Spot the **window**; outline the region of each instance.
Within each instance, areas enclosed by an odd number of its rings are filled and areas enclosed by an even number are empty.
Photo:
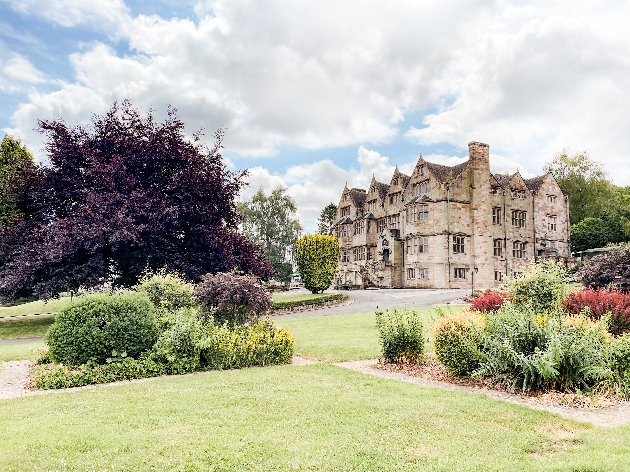
[[[429,237],[409,237],[407,240],[407,254],[428,253],[429,251]]]
[[[388,218],[389,225],[390,229],[400,229],[400,214],[396,214],[394,215],[390,215]]]
[[[387,218],[380,218],[378,221],[378,230],[379,234],[383,232],[387,226]]]
[[[465,251],[465,245],[464,247],[465,237],[463,236],[453,236],[453,253],[464,253]]]
[[[366,260],[366,247],[356,247],[358,248],[353,248],[353,257],[354,261],[359,261]]]
[[[372,252],[371,248],[367,248],[366,255],[367,260],[372,260],[373,256],[372,257]]]
[[[370,233],[371,231],[371,220],[367,220],[367,222],[366,233]]]
[[[557,216],[553,216],[552,214],[552,216],[548,216],[548,230],[551,231],[557,231]]]
[[[556,196],[554,195],[547,195],[547,199],[548,203],[556,203]]]
[[[526,213],[525,211],[513,210],[512,213],[512,225],[514,226],[521,227],[525,227],[526,225]]]
[[[430,189],[430,181],[427,180],[413,185],[413,192],[414,196],[415,196],[428,193]]]
[[[494,280],[500,282],[501,282],[503,278],[503,273],[500,271],[494,271]]]
[[[343,249],[341,252],[341,262],[350,262],[350,251],[346,249]]]
[[[350,215],[350,206],[346,206],[341,208],[341,217],[348,216]]]
[[[419,167],[419,175],[424,175],[425,173],[424,165],[423,165]]]
[[[414,268],[408,268],[407,271],[407,279],[415,279],[416,277],[416,269]]]
[[[500,187],[492,187],[490,192],[492,195],[496,195],[500,194]]]
[[[501,257],[502,257],[503,253],[503,241],[500,239],[495,239],[494,242],[494,256]]]
[[[394,193],[396,194],[391,194],[389,197],[389,203],[391,204],[395,204],[399,203],[400,199],[400,193]]]
[[[524,190],[512,189],[510,189],[512,197],[515,198],[521,199],[525,199],[526,195]]]
[[[526,258],[526,243],[524,242],[519,242],[517,241],[513,243],[513,257],[516,258]]]
[[[408,223],[412,223],[418,221],[425,221],[429,219],[429,212],[428,205],[424,204],[418,205],[412,205],[406,209],[407,221]]]
[[[455,268],[454,271],[454,278],[457,279],[466,279],[466,269],[464,268]]]
[[[418,278],[427,279],[429,278],[428,268],[422,268],[417,270],[417,274]]]
[[[418,238],[418,252],[421,253],[428,253],[429,251],[429,238],[427,237],[422,237]]]
[[[377,200],[375,199],[376,200],[372,200],[367,203],[367,207],[368,211],[376,211],[377,204]]]
[[[354,234],[356,235],[360,235],[364,233],[365,225],[365,220],[361,220],[363,219],[356,221],[354,224]]]
[[[352,225],[348,224],[344,225],[342,225],[341,234],[342,237],[351,237],[352,235]]]
[[[398,185],[398,179],[396,178],[397,179],[393,179],[391,183],[392,186],[394,186]]]
[[[494,207],[492,210],[493,224],[496,225],[501,225],[502,223],[502,211],[500,207]]]

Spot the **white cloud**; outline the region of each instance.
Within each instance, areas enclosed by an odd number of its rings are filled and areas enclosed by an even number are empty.
[[[31,89],[33,85],[41,83],[45,81],[44,74],[35,67],[29,60],[18,54],[13,53],[5,49],[3,54],[7,59],[0,58],[0,91],[6,93],[23,93]]]

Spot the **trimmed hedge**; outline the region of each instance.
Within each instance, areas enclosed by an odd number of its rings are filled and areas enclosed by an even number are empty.
[[[296,241],[295,256],[298,269],[305,287],[313,293],[320,293],[327,289],[332,283],[336,272],[340,248],[339,247],[339,241],[336,237],[328,235],[311,235],[307,234]]]
[[[293,300],[273,302],[272,310],[282,310],[305,306],[313,306],[322,305],[329,302],[335,301],[339,301],[348,298],[347,295],[340,293],[333,294],[327,294],[324,296],[312,299],[298,300]]]
[[[116,295],[97,294],[85,296],[59,312],[49,330],[46,339],[50,349],[50,355],[56,362],[76,366],[88,363],[103,364],[117,352],[134,358],[151,348],[157,337],[156,323],[153,305],[146,295],[134,292],[129,292]]]

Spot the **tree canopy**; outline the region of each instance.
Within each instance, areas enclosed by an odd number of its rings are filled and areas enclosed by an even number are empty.
[[[297,206],[293,198],[286,194],[286,189],[277,185],[267,196],[262,186],[250,200],[238,204],[238,208],[242,215],[242,229],[245,236],[263,249],[265,256],[269,260],[278,280],[289,283],[293,270],[293,264],[291,260],[295,247],[295,243],[303,227],[296,215]]]
[[[318,219],[318,228],[317,233],[324,235],[333,235],[333,226],[337,209],[337,205],[330,203],[322,210]]]
[[[6,135],[0,143],[0,226],[9,228],[14,226],[15,221],[21,214],[19,209],[20,199],[24,198],[27,189],[25,186],[29,179],[29,174],[35,170],[34,160],[32,154],[16,139],[10,136]]]
[[[570,223],[574,225],[586,218],[600,218],[607,213],[615,213],[622,204],[622,198],[619,189],[608,180],[602,164],[593,160],[587,151],[570,155],[566,149],[560,153],[557,153],[550,162],[546,165],[545,169],[553,174],[563,192],[569,197]]]
[[[264,260],[261,249],[237,232],[239,220],[235,199],[243,185],[245,172],[233,173],[226,169],[219,151],[222,146],[223,130],[216,131],[214,147],[209,148],[201,143],[201,133],[196,133],[187,139],[184,124],[170,106],[164,122],[156,122],[152,110],[144,116],[126,100],[120,105],[115,103],[106,114],[93,116],[91,126],[70,126],[60,119],[38,122],[40,131],[47,136],[48,166],[39,166],[29,178],[32,191],[28,199],[18,202],[18,208],[24,216],[17,221],[14,229],[0,228],[0,295],[9,298],[34,294],[45,299],[65,290],[111,281],[118,286],[134,285],[145,269],[167,267],[192,280],[200,280],[203,274],[235,269],[264,278],[272,276],[271,266]]]

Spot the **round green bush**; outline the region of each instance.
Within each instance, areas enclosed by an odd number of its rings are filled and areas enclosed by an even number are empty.
[[[175,312],[182,308],[190,308],[195,305],[194,298],[194,287],[181,276],[175,272],[169,273],[164,269],[154,272],[148,271],[144,273],[138,284],[134,287],[138,292],[146,294],[155,307],[160,312]]]
[[[482,354],[479,348],[479,341],[477,331],[474,325],[481,326],[484,320],[477,314],[466,312],[437,319],[433,328],[433,338],[435,353],[438,359],[450,374],[456,376],[469,376],[480,364]]]
[[[145,294],[129,292],[118,295],[90,295],[83,297],[58,313],[48,333],[47,338],[51,356],[54,361],[69,365],[80,365],[90,362],[102,364],[113,355],[124,355],[135,358],[143,352],[151,348],[156,339],[156,324],[153,306]]]

